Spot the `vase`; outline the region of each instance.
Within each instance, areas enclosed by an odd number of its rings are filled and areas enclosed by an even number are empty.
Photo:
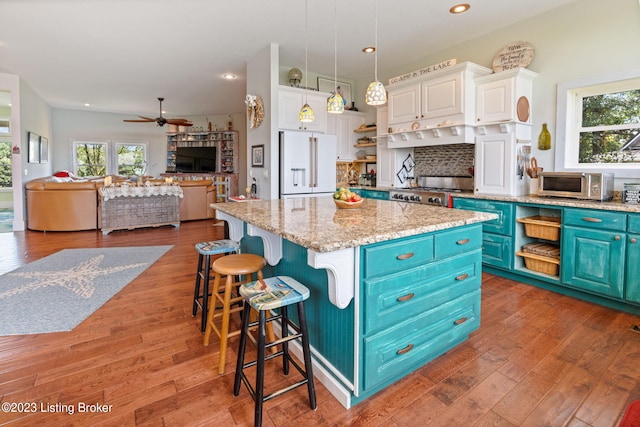
[[[543,123],[541,132],[538,139],[538,149],[541,150],[549,150],[551,147],[551,136],[546,123]]]

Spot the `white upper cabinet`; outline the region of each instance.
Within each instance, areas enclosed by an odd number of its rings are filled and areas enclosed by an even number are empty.
[[[531,102],[533,87],[533,81],[537,74],[524,68],[518,68],[476,78],[476,124],[483,124],[510,121],[531,124]]]
[[[420,83],[394,90],[390,90],[388,94],[388,124],[391,125],[418,120],[420,119],[421,112],[420,105],[420,90],[421,86]]]
[[[460,72],[428,80],[421,85],[422,98],[421,109],[421,118],[427,119],[456,116],[464,111],[463,98],[463,74]]]
[[[475,120],[475,101],[476,93],[474,79],[479,76],[490,74],[492,70],[469,62],[465,62],[427,75],[421,78],[389,86],[389,124],[394,132],[409,130],[433,128],[444,124],[473,125]]]
[[[356,152],[360,149],[353,146],[356,144],[358,135],[353,131],[365,123],[365,113],[346,111],[344,113],[335,115],[335,133],[337,138],[338,149],[337,154],[337,160],[342,161],[347,161],[356,159]],[[331,117],[332,121],[334,117]]]
[[[279,87],[279,128],[283,130],[300,130],[327,133],[327,120],[326,101],[330,94],[322,92],[308,91],[302,89],[283,86]],[[298,120],[299,112],[306,100],[314,112],[315,120],[309,123],[303,123]]]

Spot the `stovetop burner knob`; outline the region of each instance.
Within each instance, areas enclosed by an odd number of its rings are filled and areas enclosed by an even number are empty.
[[[415,201],[419,202],[423,199],[422,198],[421,196],[415,196]]]
[[[405,201],[409,201],[409,196],[407,195],[405,195],[404,198]]]
[[[442,199],[439,197],[435,197],[434,199],[433,197],[433,202],[438,204],[442,204]]]

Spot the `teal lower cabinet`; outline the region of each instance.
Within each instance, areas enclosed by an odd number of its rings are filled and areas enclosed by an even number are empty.
[[[389,192],[387,191],[378,190],[364,189],[363,189],[355,191],[358,192],[362,197],[367,198],[383,200],[389,200]]]
[[[514,258],[513,236],[515,219],[514,216],[515,208],[513,203],[479,199],[454,198],[453,204],[453,208],[494,213],[498,215],[497,219],[489,221],[483,223],[483,250],[482,259],[485,264],[489,266],[507,270],[512,270]]]
[[[482,242],[481,224],[477,224],[422,236],[361,247],[361,345],[362,353],[360,370],[359,397],[366,397],[378,391],[467,339],[468,335],[480,326],[480,289],[482,274],[481,246]],[[419,256],[422,260],[419,264],[410,260]],[[429,253],[429,247],[433,256],[429,259],[424,255]],[[402,267],[403,262],[407,263],[407,268]]]
[[[561,275],[563,284],[591,292],[618,298],[623,298],[625,243],[626,237],[625,233],[565,226],[563,230],[561,265]]]
[[[589,301],[640,315],[640,214],[606,209],[569,207],[552,203],[524,203],[465,198],[454,198],[454,208],[499,213],[500,219],[483,223],[482,248],[482,258],[484,270],[490,273]],[[560,255],[558,275],[552,275],[528,267],[520,251],[529,243],[552,243],[559,246]],[[539,237],[531,238],[524,226],[524,219],[537,216],[560,218],[560,232],[559,241]]]
[[[625,300],[635,303],[640,303],[640,215],[628,214],[628,220],[627,248],[626,263]]]

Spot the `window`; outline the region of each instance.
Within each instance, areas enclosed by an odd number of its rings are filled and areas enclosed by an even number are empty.
[[[107,142],[81,142],[75,141],[74,146],[75,174],[81,177],[102,176],[107,174]]]
[[[587,79],[577,82],[562,83],[558,87],[558,140],[556,170],[570,170],[611,172],[620,177],[640,177],[640,72],[604,77]]]
[[[12,188],[12,167],[11,144],[9,141],[0,141],[0,188]]]
[[[101,176],[112,174],[126,176],[139,175],[148,172],[146,168],[148,164],[147,159],[147,142],[103,141],[74,141],[73,145],[74,151],[74,173],[80,177]]]
[[[146,168],[147,164],[146,159],[146,143],[133,143],[117,142],[115,145],[117,172],[118,175],[123,175],[127,176],[136,175],[141,175],[147,172]]]

